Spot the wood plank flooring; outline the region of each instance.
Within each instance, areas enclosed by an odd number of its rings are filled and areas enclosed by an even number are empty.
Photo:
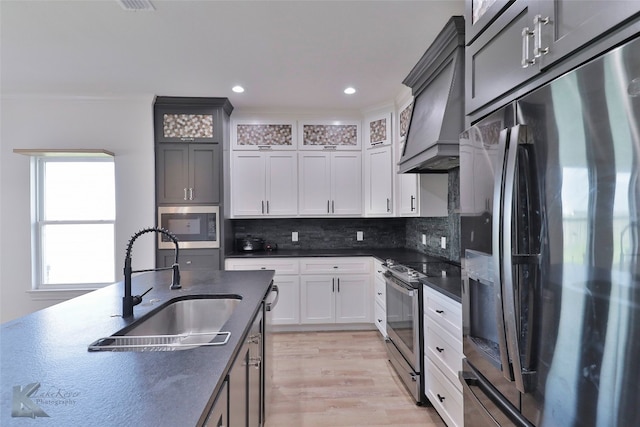
[[[387,360],[386,351],[382,339],[377,331],[359,331],[355,332],[325,332],[281,333],[273,334],[274,384],[266,427],[320,427],[399,426],[446,427],[433,408],[417,406],[403,386]]]

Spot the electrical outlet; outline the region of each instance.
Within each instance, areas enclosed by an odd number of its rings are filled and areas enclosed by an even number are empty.
[[[442,249],[446,249],[446,237],[441,237],[441,247]]]
[[[292,242],[298,242],[298,232],[294,232],[296,231],[292,232]]]
[[[361,231],[357,231],[357,241],[362,241],[363,239],[363,232]]]
[[[422,244],[425,245],[426,245],[426,234],[422,234]]]

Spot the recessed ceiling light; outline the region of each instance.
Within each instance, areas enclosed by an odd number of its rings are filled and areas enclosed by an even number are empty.
[[[350,95],[355,93],[356,91],[356,89],[352,87],[347,87],[344,91],[344,93]]]
[[[246,90],[241,86],[237,85],[232,88],[232,91],[236,93],[242,93]]]

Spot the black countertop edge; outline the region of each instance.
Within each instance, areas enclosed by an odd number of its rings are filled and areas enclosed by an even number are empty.
[[[459,262],[453,261],[440,256],[428,255],[412,249],[400,248],[356,248],[354,249],[280,249],[272,251],[242,252],[231,252],[225,255],[226,258],[262,258],[295,257],[340,257],[363,256],[370,256],[375,257],[383,261],[387,259],[392,259],[398,263],[409,262],[443,262],[455,265],[460,266]]]
[[[446,277],[442,278],[434,277],[428,277],[419,279],[422,284],[428,286],[433,289],[455,301],[462,304],[461,291],[461,277]]]
[[[199,425],[204,421],[205,415],[218,392],[268,291],[274,275],[274,270],[254,271],[231,271],[204,270],[181,272],[182,290],[170,290],[171,271],[144,273],[133,278],[133,294],[140,294],[153,286],[140,305],[134,307],[134,317],[126,319],[121,317],[123,286],[120,282],[0,325],[0,359],[0,425],[26,425],[27,417],[12,417],[14,390],[36,383],[39,387],[30,397],[48,416],[47,421],[56,425],[85,425],[91,418],[90,425]],[[133,324],[177,298],[237,295],[242,298],[223,328],[232,334],[226,345],[165,352],[88,352],[88,345],[99,338],[109,336]],[[68,399],[59,399],[55,393],[61,390]]]

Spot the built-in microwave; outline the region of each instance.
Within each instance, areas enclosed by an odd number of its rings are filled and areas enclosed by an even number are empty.
[[[219,248],[220,244],[219,239],[219,206],[163,206],[158,208],[158,226],[169,231],[177,237],[180,249],[211,248]],[[158,234],[158,249],[172,249],[175,247],[172,241],[164,234]]]

